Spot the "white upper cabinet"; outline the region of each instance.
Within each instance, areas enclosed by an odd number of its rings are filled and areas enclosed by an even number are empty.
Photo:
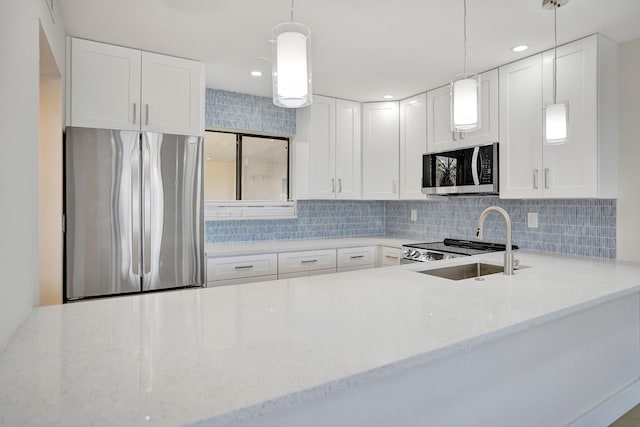
[[[543,142],[543,106],[553,103],[553,51],[534,56],[500,68],[500,115],[501,131],[500,158],[501,172],[500,193],[502,198],[615,198],[617,185],[617,45],[601,36],[594,35],[560,47],[557,51],[557,102],[569,101],[568,139],[564,144],[550,145]]]
[[[542,130],[543,122],[542,99],[542,55],[537,55],[500,67],[500,128],[501,142],[499,146],[500,168],[500,197],[505,198],[533,198],[542,196],[540,181],[542,150]]]
[[[132,49],[79,39],[71,38],[71,57],[70,122],[72,126],[83,127],[128,130],[140,130],[141,51]]]
[[[204,99],[205,93],[204,74],[204,64],[195,61],[147,52],[142,52],[142,89],[141,104],[143,108],[143,115],[142,130],[183,135],[204,135]]]
[[[399,199],[424,199],[427,197],[421,192],[422,182],[422,157],[427,151],[427,114],[426,112],[427,100],[426,92],[419,95],[400,101],[400,188]]]
[[[336,190],[336,199],[362,199],[361,173],[361,155],[362,149],[361,126],[361,105],[356,102],[341,100],[336,100],[336,122],[335,126],[336,132],[335,144],[336,144],[335,168]]]
[[[361,110],[360,103],[314,95],[314,102],[309,108],[310,113],[309,158],[309,199],[361,199]]]
[[[186,135],[204,135],[204,107],[205,85],[204,64],[194,61],[150,53],[128,48],[79,39],[71,38],[69,85],[69,121],[71,126],[97,128],[150,131]]]
[[[393,200],[399,198],[399,102],[379,102],[377,103],[364,103],[363,108],[363,145],[362,150],[363,184],[363,199],[378,200]]]
[[[451,117],[450,90],[448,85],[431,91],[427,92],[427,128],[428,132],[427,143],[428,153],[452,150],[475,145],[490,144],[499,140],[498,117],[498,70],[494,69],[481,74],[481,128],[475,131],[463,133],[451,131]]]
[[[309,198],[314,199],[335,199],[335,99],[321,96],[314,95],[313,103],[308,107],[310,111],[310,134],[309,157]]]

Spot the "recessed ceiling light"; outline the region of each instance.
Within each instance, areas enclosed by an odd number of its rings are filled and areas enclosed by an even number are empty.
[[[512,51],[517,52],[522,52],[528,49],[528,45],[527,45],[521,44],[523,45],[517,45],[513,47],[512,46]]]
[[[211,157],[206,157],[206,160],[210,161],[211,159],[212,161]]]
[[[386,99],[392,99],[393,97],[393,95],[384,95],[383,98]]]
[[[255,77],[259,77],[262,76],[262,72],[257,70],[254,70],[253,72],[252,70],[250,74]]]

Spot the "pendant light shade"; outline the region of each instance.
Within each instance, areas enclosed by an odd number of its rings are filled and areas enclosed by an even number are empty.
[[[451,124],[451,130],[454,132],[470,132],[480,128],[480,105],[481,95],[480,90],[481,86],[480,77],[478,74],[467,73],[467,42],[466,27],[467,13],[466,0],[464,0],[464,73],[457,76],[451,81],[450,88]]]
[[[292,22],[280,24],[274,27],[272,33],[273,39],[273,101],[275,105],[286,108],[299,108],[312,104],[311,68],[309,42],[310,29],[302,24]]]
[[[556,104],[548,105],[545,109],[545,142],[548,144],[559,144],[567,141],[568,121],[568,103],[558,103]]]
[[[481,97],[480,88],[480,76],[477,74],[468,74],[466,75],[460,75],[458,79],[452,81],[450,87],[451,103],[452,131],[463,132],[468,132],[480,128],[480,101]]]

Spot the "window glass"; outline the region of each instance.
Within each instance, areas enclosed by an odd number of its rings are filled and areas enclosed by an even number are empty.
[[[204,171],[204,196],[205,200],[236,200],[236,134],[216,132],[205,132],[204,153],[205,162]]]
[[[243,200],[281,201],[289,199],[289,142],[288,138],[220,132],[205,131],[204,150],[205,165],[204,170],[204,190],[205,200],[214,201]]]
[[[241,150],[242,159],[241,176],[241,200],[287,200],[288,196],[288,140],[248,136],[243,136]]]

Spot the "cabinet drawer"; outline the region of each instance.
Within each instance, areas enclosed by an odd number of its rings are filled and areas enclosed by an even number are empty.
[[[303,277],[313,276],[327,274],[331,274],[336,272],[335,268],[328,269],[322,269],[318,270],[304,271],[289,273],[279,273],[278,279],[289,279]]]
[[[207,281],[233,279],[258,276],[277,275],[277,254],[261,254],[259,255],[254,255],[227,257],[207,258]]]
[[[346,267],[338,267],[337,272],[344,272],[360,270],[371,269],[375,268],[377,266],[374,264],[368,264],[366,265],[361,265]]]
[[[337,265],[339,269],[367,265],[374,265],[375,263],[376,248],[372,246],[371,247],[343,248],[337,250]]]
[[[327,250],[321,250],[294,252],[282,253],[278,253],[278,272],[282,274],[305,271],[308,271],[324,269],[336,269],[336,253],[335,249],[329,249]]]
[[[387,266],[396,265],[400,264],[401,249],[395,247],[381,246],[380,257],[380,266]]]
[[[279,278],[275,275],[267,275],[263,276],[259,276],[240,278],[236,279],[216,280],[207,282],[207,288],[222,286],[242,284],[258,282],[276,280]]]

